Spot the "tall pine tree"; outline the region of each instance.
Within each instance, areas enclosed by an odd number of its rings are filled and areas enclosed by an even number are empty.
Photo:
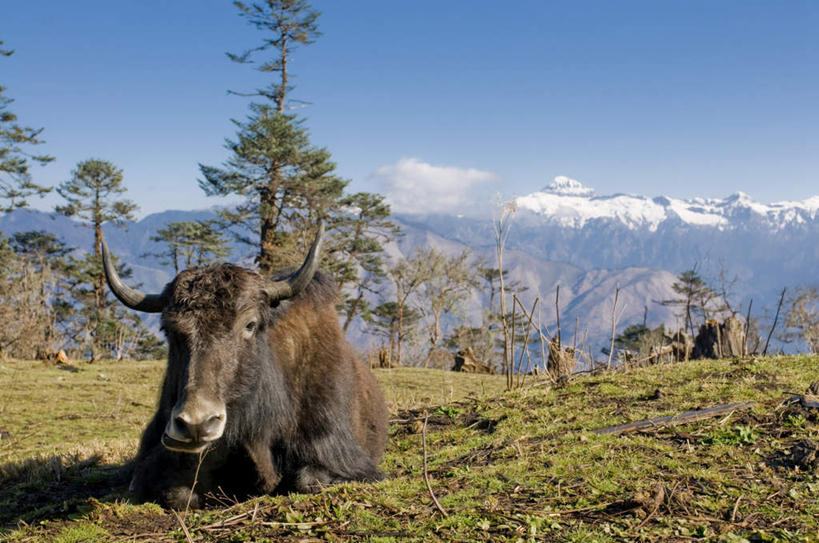
[[[293,51],[299,46],[312,43],[319,34],[316,23],[319,15],[305,0],[268,0],[256,3],[235,2],[241,16],[265,34],[262,44],[241,54],[227,54],[235,62],[254,64],[261,55],[258,67],[261,72],[277,74],[271,85],[249,94],[267,101],[251,104],[249,117],[244,121],[233,121],[238,130],[236,140],[226,142],[232,156],[220,167],[199,165],[203,178],[198,182],[207,195],[239,195],[247,199],[234,209],[223,211],[221,217],[239,240],[258,245],[257,262],[262,273],[266,274],[283,264],[294,264],[310,238],[311,227],[319,219],[327,219],[348,182],[334,175],[335,166],[328,150],[311,146],[308,134],[301,121],[290,111],[288,94],[292,89],[289,65]]]
[[[31,154],[27,149],[28,146],[43,144],[40,135],[43,129],[34,129],[20,125],[16,115],[8,109],[13,100],[2,94],[7,89],[0,84],[0,198],[3,202],[0,206],[0,211],[7,212],[17,208],[26,207],[31,196],[42,196],[52,189],[38,184],[32,180],[30,169],[32,163],[44,165],[54,160],[52,156]],[[9,57],[15,51],[0,49],[0,56]],[[0,41],[1,47],[4,41]]]
[[[89,317],[88,328],[93,337],[92,346],[92,358],[96,358],[98,349],[103,347],[103,336],[105,321],[111,317],[107,311],[105,276],[101,262],[100,243],[102,239],[102,225],[109,222],[121,227],[128,220],[132,220],[137,206],[129,200],[118,197],[126,191],[123,181],[123,171],[110,162],[97,159],[90,159],[79,163],[72,173],[72,177],[57,188],[57,192],[67,201],[66,205],[56,207],[56,211],[67,216],[77,217],[94,232],[94,245],[86,261],[74,261],[78,275],[91,285],[93,317]]]

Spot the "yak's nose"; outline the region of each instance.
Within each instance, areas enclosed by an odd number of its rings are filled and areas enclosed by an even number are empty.
[[[221,437],[225,429],[226,417],[225,409],[221,406],[210,404],[205,407],[204,402],[194,402],[194,405],[189,405],[174,409],[161,442],[169,449],[181,452],[199,452],[210,442],[214,441]]]
[[[194,422],[186,413],[182,413],[173,419],[171,435],[174,439],[184,442],[193,442],[210,441],[221,436],[224,418],[223,414],[216,414],[208,416],[201,422]]]

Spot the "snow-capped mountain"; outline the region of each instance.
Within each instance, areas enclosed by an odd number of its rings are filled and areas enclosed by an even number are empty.
[[[759,222],[776,231],[792,225],[799,225],[816,222],[819,211],[819,195],[800,202],[778,202],[767,204],[756,202],[747,194],[738,192],[723,199],[698,198],[686,200],[662,196],[651,198],[644,196],[623,194],[607,195],[597,195],[595,191],[568,177],[560,176],[542,190],[514,199],[519,210],[533,213],[563,227],[582,228],[591,221],[604,219],[620,223],[632,229],[644,228],[654,232],[664,223],[670,221],[692,226],[712,227],[722,230],[741,228],[751,221]]]
[[[623,194],[601,195],[569,177],[558,177],[545,189],[513,199],[516,211],[507,219],[511,227],[505,248],[522,252],[541,261],[565,263],[585,271],[591,278],[597,269],[613,272],[630,268],[640,268],[666,272],[663,289],[667,292],[676,275],[693,267],[718,291],[725,286],[735,307],[744,309],[753,298],[753,314],[769,327],[781,289],[819,284],[819,195],[797,202],[759,203],[743,192],[722,199],[708,198],[681,199],[668,196],[651,197]],[[474,248],[495,246],[492,218],[478,219],[440,215],[399,215],[402,222]],[[578,289],[601,301],[610,296],[611,284],[601,288],[590,288],[578,283]],[[660,308],[654,301],[664,299],[657,294],[648,299],[650,324],[656,324],[668,316],[651,313]],[[591,311],[572,302],[580,318],[604,319],[597,310]],[[630,311],[642,308],[642,303],[631,301]],[[621,323],[634,322],[634,315],[625,315]],[[541,293],[549,288],[541,284]]]

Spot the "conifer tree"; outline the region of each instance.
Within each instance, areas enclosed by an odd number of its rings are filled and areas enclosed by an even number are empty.
[[[44,165],[54,160],[52,156],[31,154],[27,147],[44,143],[40,136],[43,129],[34,129],[20,125],[16,116],[8,107],[13,101],[2,93],[7,89],[0,84],[0,199],[4,202],[0,206],[0,211],[7,212],[17,208],[26,207],[31,196],[41,196],[52,190],[34,182],[31,177],[30,168],[32,163]],[[15,51],[0,49],[0,56],[9,57]],[[0,39],[0,47],[4,44]]]
[[[72,173],[72,177],[57,188],[57,192],[67,201],[66,205],[56,207],[57,212],[69,216],[79,218],[85,226],[94,230],[94,245],[87,259],[83,261],[75,260],[75,268],[79,276],[84,277],[84,282],[91,284],[93,317],[88,327],[93,337],[92,358],[96,356],[96,348],[101,347],[102,326],[105,319],[111,316],[105,313],[107,308],[105,277],[101,261],[100,244],[102,237],[102,225],[109,222],[120,227],[125,226],[125,221],[133,219],[133,214],[138,206],[129,200],[118,198],[127,190],[123,184],[123,171],[110,162],[96,159],[90,159],[79,163]]]
[[[311,236],[306,232],[316,220],[327,217],[335,203],[342,195],[347,182],[334,174],[335,167],[328,150],[311,146],[308,133],[296,116],[289,112],[288,93],[293,89],[289,67],[292,53],[298,46],[312,43],[319,34],[316,23],[319,15],[305,0],[269,0],[256,3],[235,2],[241,16],[265,34],[262,44],[241,54],[227,54],[232,60],[242,63],[256,63],[259,56],[269,53],[257,66],[260,71],[278,75],[269,85],[249,94],[267,101],[251,104],[249,117],[244,122],[234,121],[238,131],[236,140],[226,142],[231,155],[221,168],[201,165],[200,187],[209,195],[240,195],[247,199],[234,209],[220,213],[222,219],[233,231],[238,240],[258,245],[257,262],[262,273],[266,274],[283,264],[294,264]],[[249,232],[245,228],[250,224],[254,225]]]
[[[343,330],[347,330],[355,316],[365,316],[372,309],[366,297],[367,293],[374,294],[377,287],[387,276],[384,259],[384,244],[400,234],[400,229],[390,218],[390,209],[383,196],[371,193],[360,192],[344,196],[340,201],[340,211],[333,219],[331,226],[336,234],[325,249],[328,256],[327,263],[339,287],[342,300],[340,309],[344,317]]]
[[[238,95],[255,97],[247,117],[241,121],[233,120],[237,130],[235,138],[226,142],[230,157],[219,167],[200,164],[199,184],[208,196],[241,196],[243,201],[233,208],[220,211],[221,224],[239,241],[257,247],[256,261],[262,274],[268,274],[279,267],[298,265],[314,236],[317,221],[322,220],[328,233],[322,257],[322,267],[331,271],[339,283],[345,331],[355,317],[369,313],[368,294],[386,275],[382,258],[383,243],[397,234],[398,228],[389,220],[389,207],[379,195],[365,193],[345,194],[349,181],[338,176],[328,150],[312,145],[303,121],[293,111],[307,103],[292,98],[293,80],[290,68],[294,50],[312,43],[320,35],[317,24],[319,12],[312,9],[307,0],[266,0],[252,3],[234,2],[241,16],[264,35],[261,44],[240,54],[227,54],[232,61],[255,65],[259,71],[272,75],[270,84],[251,93],[233,92]]]
[[[202,266],[229,255],[230,250],[227,244],[227,239],[217,230],[213,221],[182,221],[168,223],[165,227],[158,230],[151,240],[165,244],[165,251],[158,253],[150,253],[146,256],[156,256],[168,259],[160,262],[165,265],[172,264],[174,269],[174,273],[178,274],[180,270],[196,266]]]
[[[708,318],[710,307],[716,295],[697,271],[696,266],[679,274],[672,288],[679,297],[660,301],[661,305],[681,308],[681,316],[684,320],[684,327],[693,337],[695,334],[693,316],[694,312],[699,311],[704,321]]]

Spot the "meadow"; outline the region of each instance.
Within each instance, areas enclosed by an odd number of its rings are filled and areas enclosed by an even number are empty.
[[[819,541],[819,448],[819,411],[786,401],[819,379],[819,356],[777,356],[670,364],[576,376],[558,385],[529,376],[518,390],[506,391],[504,377],[407,368],[375,370],[391,410],[390,441],[381,467],[387,478],[375,484],[339,484],[314,495],[293,494],[238,501],[227,495],[212,496],[208,508],[175,513],[151,504],[130,504],[122,468],[134,454],[141,430],[152,414],[163,369],[162,362],[109,362],[77,365],[76,372],[25,360],[0,362],[0,539],[15,542],[179,541],[184,542],[305,541]],[[755,401],[755,407],[692,423],[653,427],[628,435],[598,435],[593,429],[741,401]]]

